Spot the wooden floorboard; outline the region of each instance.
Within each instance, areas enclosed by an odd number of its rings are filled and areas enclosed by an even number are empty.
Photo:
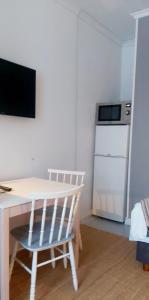
[[[79,286],[79,291],[75,292],[73,289],[71,277],[70,267],[65,271],[63,267],[62,261],[57,262],[56,268],[54,271],[50,265],[38,269],[36,293],[36,300],[71,300],[75,299],[82,300],[95,300],[97,299],[114,300],[118,299],[123,300],[145,300],[149,299],[148,293],[149,277],[149,272],[143,272],[142,265],[135,260],[135,243],[129,242],[127,238],[122,237],[94,229],[82,224],[82,233],[84,250],[81,254],[80,260],[80,264],[78,272]],[[16,263],[15,265],[10,285],[10,300],[28,300],[29,298],[30,276],[19,266]],[[27,252],[19,253],[26,263],[30,264],[30,259]],[[49,252],[45,252],[40,255],[39,259],[41,260],[49,256]]]

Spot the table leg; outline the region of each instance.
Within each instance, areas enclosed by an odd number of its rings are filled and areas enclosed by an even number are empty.
[[[74,252],[75,258],[76,268],[78,268],[79,262],[79,241],[80,225],[80,220],[79,215],[77,212],[75,223],[75,232],[74,247]]]
[[[0,209],[0,299],[3,300],[9,300],[9,210],[7,209]]]
[[[83,246],[81,234],[80,227],[80,207],[79,205],[78,216],[78,228],[79,242],[79,250],[83,251],[81,250],[83,250]]]

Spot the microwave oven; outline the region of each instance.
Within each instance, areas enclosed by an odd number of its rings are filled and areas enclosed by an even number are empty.
[[[118,101],[120,102],[102,103],[97,103],[96,108],[96,125],[123,125],[130,124],[131,116],[131,102],[127,101]]]

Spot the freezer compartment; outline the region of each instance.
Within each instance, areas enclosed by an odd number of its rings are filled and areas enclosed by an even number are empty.
[[[127,162],[126,158],[109,157],[99,156],[95,156],[94,173],[93,197],[93,214],[109,219],[122,222],[124,221],[124,216],[126,196],[126,180]]]
[[[96,126],[95,148],[95,155],[103,155],[107,156],[108,155],[112,156],[127,157],[128,155],[128,148],[129,130],[129,126],[127,125],[119,126]]]

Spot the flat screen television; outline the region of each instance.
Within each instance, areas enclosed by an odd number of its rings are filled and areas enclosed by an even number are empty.
[[[36,82],[36,71],[27,67],[11,62],[7,61],[3,59],[0,59],[0,114],[7,115],[24,117],[31,118],[35,118],[35,114]]]

